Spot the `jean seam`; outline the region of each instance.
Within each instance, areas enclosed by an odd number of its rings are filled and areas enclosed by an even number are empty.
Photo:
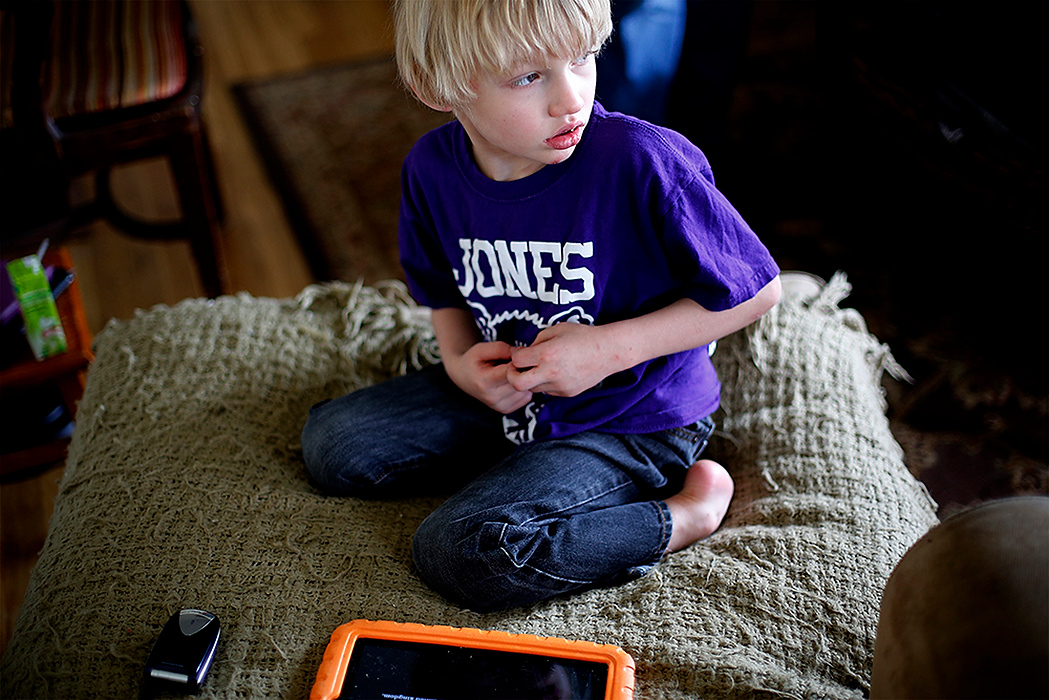
[[[617,491],[621,490],[630,486],[632,482],[628,480],[589,498],[588,498],[563,507],[555,511],[551,511],[542,515],[531,518],[520,523],[520,525],[526,525],[550,516],[557,516],[561,514],[597,500]]]
[[[525,564],[518,568],[526,568],[542,576],[555,581],[564,582],[580,585],[586,585],[594,583],[601,579],[590,579],[582,580],[562,577],[554,575],[549,572],[529,564]]]
[[[589,580],[584,580],[562,577],[528,563],[518,565],[505,545],[505,534],[509,523],[501,523],[499,538],[501,544],[498,549],[512,567],[516,569],[528,569],[549,579],[562,582],[567,582],[575,584],[589,584],[595,582],[599,579]],[[627,481],[590,498],[573,504],[556,511],[552,511],[543,515],[521,522],[519,526],[527,525],[543,518],[553,516],[578,507],[629,486],[631,482]],[[661,529],[665,530],[665,520],[662,520],[662,513],[660,513],[661,521]],[[669,542],[669,537],[664,538]]]
[[[413,470],[425,465],[426,458],[415,458],[411,460],[407,460],[392,468],[387,467],[379,478],[371,482],[371,486],[376,487],[382,485],[387,479],[408,471]],[[344,480],[345,483],[353,483],[347,480]]]
[[[669,507],[662,501],[652,502],[660,518],[662,536],[661,541],[651,560],[657,563],[665,555],[672,536],[673,523],[669,513]]]
[[[596,582],[591,580],[584,580],[569,578],[558,576],[528,563],[518,564],[507,550],[505,546],[500,546],[497,550],[504,558],[507,563],[514,571],[506,571],[497,575],[504,577],[511,576],[515,571],[528,570],[554,581],[583,585]],[[506,529],[510,525],[507,523],[500,523],[499,541],[503,541],[505,536]]]
[[[704,430],[704,434],[699,434],[699,431],[690,430],[688,427],[673,428],[668,430],[668,433],[695,444],[702,444],[707,442],[714,429],[710,425],[711,421],[705,418],[695,423],[696,426],[703,426],[710,429]]]
[[[516,524],[519,526],[527,525],[552,516],[557,516],[567,511],[574,509],[622,489],[630,486],[633,482],[628,479],[621,483],[589,498],[566,505],[556,510],[550,511],[522,521]],[[479,515],[479,513],[469,513],[462,516],[451,521],[451,523],[459,523],[467,520],[471,520]],[[514,523],[504,523],[500,522],[499,525],[508,525]]]
[[[374,483],[377,485],[394,475],[417,468],[423,464],[417,460],[412,463],[406,464],[386,471],[381,478]]]

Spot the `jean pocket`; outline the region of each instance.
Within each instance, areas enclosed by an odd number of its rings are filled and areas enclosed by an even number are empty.
[[[690,444],[693,451],[694,458],[699,456],[705,449],[715,428],[715,423],[710,417],[706,417],[692,424],[677,428],[666,430],[667,434],[685,442]]]

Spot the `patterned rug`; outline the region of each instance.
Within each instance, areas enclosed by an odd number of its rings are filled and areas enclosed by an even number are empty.
[[[362,277],[368,284],[401,277],[396,236],[399,200],[401,163],[418,137],[448,120],[448,116],[423,107],[400,86],[393,60],[385,58],[351,65],[339,65],[263,82],[238,86],[233,89],[275,185],[283,197],[286,210],[317,280],[355,281]]]
[[[856,288],[847,303],[860,310],[874,334],[888,344],[914,380],[912,384],[885,380],[891,424],[912,472],[925,483],[945,515],[977,502],[1021,494],[1049,494],[1049,413],[1044,356],[1029,319],[1015,321],[1004,313],[974,322],[965,293],[952,305],[940,279],[929,271],[952,260],[927,261],[905,241],[882,239],[876,228],[889,213],[873,218],[862,202],[851,203],[846,215],[841,205],[821,217],[798,212],[799,195],[780,186],[799,166],[798,151],[814,154],[809,143],[822,137],[807,120],[812,109],[824,107],[796,86],[772,85],[758,79],[737,89],[732,140],[726,151],[736,158],[718,181],[767,242],[784,268],[804,269],[826,277],[843,268]],[[373,282],[402,276],[397,260],[396,229],[401,161],[415,140],[447,119],[419,105],[399,85],[391,59],[340,65],[234,88],[236,96],[318,279]]]

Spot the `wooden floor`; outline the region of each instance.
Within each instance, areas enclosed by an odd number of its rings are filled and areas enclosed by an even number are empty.
[[[206,87],[204,107],[226,210],[226,247],[232,291],[277,297],[292,296],[313,280],[284,215],[281,203],[267,179],[229,90],[231,85],[328,64],[383,55],[393,51],[387,0],[280,0],[190,0],[205,45]],[[129,319],[135,310],[203,295],[188,244],[143,242],[129,239],[100,223],[69,245],[83,294],[89,326],[97,334],[111,318]],[[45,537],[61,470],[60,466],[36,478],[0,485],[0,594],[0,652],[5,649],[33,566]],[[114,189],[123,205],[141,216],[164,218],[178,214],[165,162],[153,161],[114,172]]]

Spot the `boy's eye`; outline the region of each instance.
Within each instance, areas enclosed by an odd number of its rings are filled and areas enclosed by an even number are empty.
[[[572,63],[575,66],[581,66],[587,63],[589,59],[597,54],[597,50],[593,50],[575,59]]]
[[[524,87],[538,80],[540,76],[538,72],[532,72],[512,81],[510,86],[517,87]]]

